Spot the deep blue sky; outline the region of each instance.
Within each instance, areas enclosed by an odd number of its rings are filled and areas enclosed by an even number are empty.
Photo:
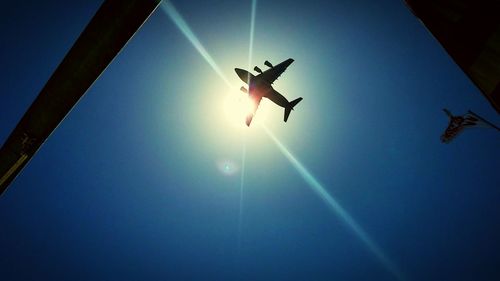
[[[323,202],[258,125],[244,131],[233,127],[224,116],[222,103],[229,89],[162,10],[158,9],[75,107],[0,199],[0,280],[396,280],[343,220]],[[304,97],[286,124],[282,122],[282,110],[269,102],[262,105],[268,116],[263,122],[358,223],[409,280],[500,280],[500,172],[499,134],[491,129],[470,129],[447,146],[438,140],[448,121],[441,109],[445,106],[458,114],[470,109],[499,124],[498,115],[402,1],[345,1],[258,1],[252,65],[262,66],[266,58],[275,64],[290,57],[296,60],[274,86],[288,98]],[[24,1],[2,5],[0,12],[0,107],[0,143],[5,140],[99,6],[101,1]],[[174,1],[176,7],[228,79],[238,88],[242,85],[232,69],[247,66],[251,1]],[[235,173],[226,175],[218,168],[226,162]],[[244,177],[242,205],[240,201],[242,170]],[[242,147],[246,147],[246,157],[242,168]]]

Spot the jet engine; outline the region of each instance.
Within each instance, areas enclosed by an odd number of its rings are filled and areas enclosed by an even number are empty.
[[[270,63],[270,62],[266,60],[264,63],[265,65],[271,68],[274,66]]]
[[[255,66],[254,69],[256,72],[261,73],[262,73],[262,71],[259,67]]]

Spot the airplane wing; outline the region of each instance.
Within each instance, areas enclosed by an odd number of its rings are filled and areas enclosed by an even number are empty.
[[[290,58],[290,59],[284,61],[279,64],[272,67],[260,74],[260,78],[270,83],[271,84],[283,73],[290,64],[294,62],[294,60]]]
[[[246,118],[246,125],[249,126],[252,120],[255,115],[257,109],[260,104],[261,99],[262,101],[262,97],[258,97],[250,96],[251,101],[252,99],[253,105],[252,110],[249,112]]]

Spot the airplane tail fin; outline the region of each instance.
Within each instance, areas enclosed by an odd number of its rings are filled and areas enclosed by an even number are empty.
[[[296,105],[304,98],[300,97],[290,102],[286,108],[285,106],[284,121],[285,122],[287,122],[289,116],[295,105]]]

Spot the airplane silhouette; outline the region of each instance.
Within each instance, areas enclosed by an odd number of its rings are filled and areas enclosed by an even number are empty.
[[[282,95],[273,89],[272,84],[286,69],[294,60],[290,58],[275,66],[274,66],[267,60],[263,63],[270,68],[263,72],[259,67],[255,66],[254,70],[260,74],[256,76],[246,70],[235,68],[235,71],[241,80],[249,85],[248,91],[245,87],[241,87],[240,90],[247,94],[252,102],[252,108],[246,118],[246,125],[249,126],[261,101],[264,97],[269,99],[285,109],[284,116],[284,122],[287,122],[289,116],[291,111],[302,99],[302,96],[290,102]]]

